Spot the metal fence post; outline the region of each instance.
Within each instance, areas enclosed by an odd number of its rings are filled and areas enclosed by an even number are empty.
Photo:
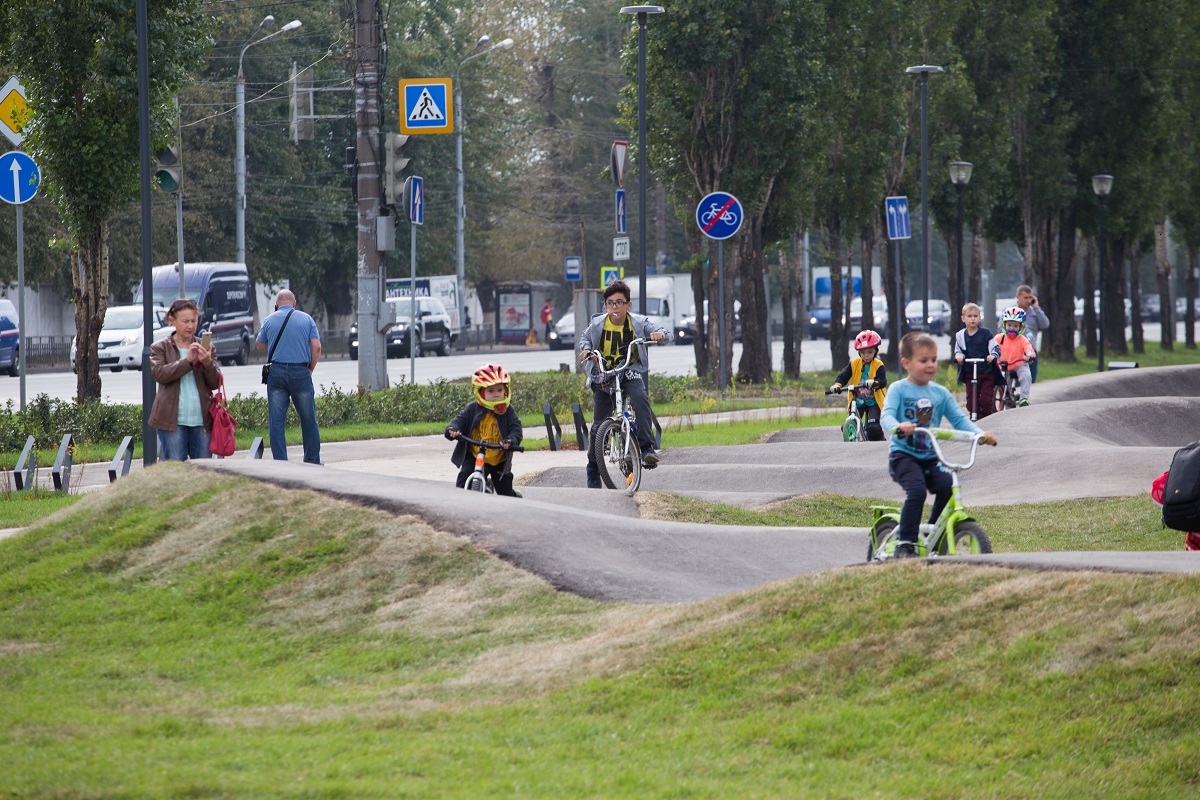
[[[127,476],[131,467],[133,455],[132,442],[133,436],[125,436],[122,441],[118,449],[114,458],[110,464],[108,471],[110,479],[110,483],[115,482],[118,478]]]
[[[543,407],[543,411],[550,448],[551,451],[557,451],[561,450],[562,433],[560,424],[550,403],[545,403]]]
[[[583,414],[580,404],[576,402],[572,404],[572,415],[574,423],[577,441],[580,450],[586,452],[589,440],[589,429]]]
[[[71,451],[72,434],[68,433],[63,436],[52,472],[52,477],[55,490],[65,493],[69,493],[73,458]]]
[[[37,469],[34,449],[35,439],[31,434],[27,440],[14,471],[16,487],[18,491],[31,489],[35,485]]]

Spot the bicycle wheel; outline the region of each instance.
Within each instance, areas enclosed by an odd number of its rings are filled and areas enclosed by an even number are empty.
[[[954,529],[953,538],[955,553],[960,555],[971,554],[986,554],[992,552],[992,546],[989,538],[981,526],[972,521],[965,521],[957,524]],[[949,555],[950,536],[948,535],[938,545],[938,555],[942,556]]]
[[[629,440],[626,448],[626,438],[623,428],[618,420],[610,418],[602,421],[596,428],[593,437],[593,458],[596,463],[602,482],[609,488],[622,488],[632,493],[640,486],[642,467],[640,457],[640,450],[635,439]]]
[[[898,525],[896,521],[888,519],[880,521],[869,533],[867,556],[867,561],[890,559],[895,551],[896,537],[895,531]]]
[[[469,476],[465,484],[464,488],[468,491],[480,492],[481,493],[485,491],[484,479],[477,473],[474,473]]]
[[[859,420],[855,417],[847,417],[842,426],[842,430],[843,440],[847,442],[854,442],[859,441]]]

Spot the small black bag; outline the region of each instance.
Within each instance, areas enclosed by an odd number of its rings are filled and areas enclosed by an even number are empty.
[[[1162,518],[1164,526],[1181,531],[1200,531],[1200,442],[1194,442],[1176,451],[1171,464],[1164,489]]]
[[[276,338],[269,351],[267,363],[263,365],[262,372],[261,381],[263,385],[268,385],[271,364],[275,350],[278,345],[286,326],[295,310],[294,306],[289,312]]]

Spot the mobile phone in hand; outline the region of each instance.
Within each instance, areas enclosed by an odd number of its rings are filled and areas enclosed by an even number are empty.
[[[204,349],[211,349],[211,332],[204,332],[202,335],[202,339],[201,344]]]

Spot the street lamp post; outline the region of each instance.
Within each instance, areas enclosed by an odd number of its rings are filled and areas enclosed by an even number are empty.
[[[923,316],[924,324],[929,325],[929,306],[931,275],[930,271],[931,243],[928,208],[928,78],[930,74],[942,73],[946,70],[939,66],[927,65],[920,65],[907,68],[905,73],[920,75],[921,91],[921,151],[920,155],[922,230],[923,305]]]
[[[620,8],[620,14],[636,14],[638,23],[638,188],[639,195],[638,236],[639,270],[639,314],[647,314],[646,236],[647,220],[647,206],[646,202],[648,170],[647,166],[646,131],[646,33],[647,19],[650,14],[664,14],[664,8],[656,5],[639,5]]]
[[[242,49],[239,57],[236,87],[235,120],[235,164],[236,198],[235,208],[236,228],[235,234],[236,250],[236,262],[245,264],[245,179],[246,169],[245,146],[245,78],[243,68],[243,59],[247,50],[251,47],[262,43],[278,35],[300,28],[302,24],[299,20],[293,20],[280,29],[257,40],[252,38]],[[273,25],[275,20],[274,15],[267,15],[259,24],[259,30]]]
[[[459,319],[460,333],[458,343],[458,350],[466,350],[467,331],[461,331],[465,304],[465,223],[463,149],[462,131],[464,124],[462,112],[461,73],[464,64],[498,49],[507,49],[513,45],[513,39],[507,38],[491,47],[487,47],[491,37],[485,34],[479,38],[468,55],[457,63],[454,84],[455,145],[456,149],[455,196],[456,298],[457,308],[455,312]]]
[[[949,163],[949,168],[951,179],[957,190],[957,231],[956,298],[956,308],[961,309],[967,300],[968,294],[965,289],[964,282],[963,246],[964,224],[964,194],[972,173],[973,166],[970,162],[957,161]]]
[[[1098,234],[1099,253],[1098,268],[1098,277],[1099,307],[1097,314],[1098,340],[1098,371],[1104,371],[1105,367],[1104,288],[1105,245],[1104,236],[1104,223],[1106,207],[1106,199],[1111,191],[1113,180],[1113,175],[1100,174],[1092,176],[1092,188],[1099,201]]]

